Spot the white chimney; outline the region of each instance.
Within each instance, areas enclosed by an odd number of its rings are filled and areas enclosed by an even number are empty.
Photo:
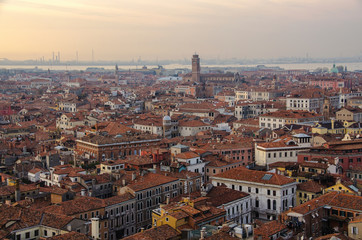
[[[86,190],[85,189],[81,189],[81,196],[86,196]]]
[[[201,235],[200,240],[201,240],[205,239],[206,235],[206,227],[203,227],[201,231]]]
[[[92,239],[95,240],[100,239],[100,227],[99,218],[91,218],[91,231]]]

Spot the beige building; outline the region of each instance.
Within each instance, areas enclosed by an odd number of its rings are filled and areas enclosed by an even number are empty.
[[[62,114],[61,117],[56,119],[56,127],[63,130],[66,129],[70,129],[77,126],[83,126],[84,124],[84,117],[78,114],[66,113],[67,114]]]
[[[198,133],[204,131],[210,130],[211,128],[211,126],[205,123],[200,120],[193,120],[189,121],[185,120],[180,120],[179,123],[179,132],[180,136],[194,136]]]
[[[348,236],[353,239],[362,239],[362,215],[361,215],[352,219],[348,224]]]
[[[336,120],[343,121],[349,121],[362,122],[362,110],[361,108],[357,108],[347,107],[336,112]]]
[[[358,96],[360,97],[354,97],[347,100],[347,102],[348,106],[355,107],[357,107],[362,108],[362,96]]]
[[[100,164],[100,174],[106,173],[110,174],[118,172],[120,172],[118,171],[125,168],[124,160],[109,160],[107,161],[102,161]]]
[[[236,101],[243,100],[262,101],[268,101],[273,100],[280,96],[282,96],[282,93],[278,91],[274,91],[263,89],[250,89],[252,90],[242,91],[236,91],[235,93],[236,97]]]

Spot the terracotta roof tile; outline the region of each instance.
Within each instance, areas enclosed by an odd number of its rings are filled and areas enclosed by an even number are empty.
[[[126,240],[155,240],[153,239],[162,240],[168,240],[176,238],[180,234],[174,229],[168,225],[164,225],[157,227],[146,230],[143,232],[138,233],[125,238],[123,239]]]
[[[278,174],[266,172],[251,170],[249,170],[245,168],[239,167],[240,168],[235,168],[227,171],[223,173],[219,173],[213,177],[220,178],[232,179],[236,180],[252,182],[267,184],[278,185],[284,185],[295,182],[296,181],[292,179]],[[271,176],[269,180],[262,178],[266,175],[270,175]]]
[[[176,181],[178,181],[178,178],[176,178],[159,174],[153,173],[149,173],[143,176],[139,176],[133,181],[131,182],[126,186],[132,189],[134,191],[139,191],[150,188],[169,183]]]
[[[180,159],[189,159],[198,157],[200,156],[196,153],[192,151],[187,151],[189,152],[184,152],[176,155],[175,158]]]
[[[257,228],[255,228],[254,232],[254,236],[256,236],[257,237],[259,235],[267,237],[271,236],[277,233],[287,229],[287,226],[275,220],[275,221],[268,222]]]
[[[304,182],[297,185],[297,190],[306,191],[306,192],[321,193],[323,190],[323,186],[318,183],[314,181],[306,181],[308,182]]]
[[[360,196],[350,195],[337,192],[333,191],[306,202],[300,205],[295,207],[290,211],[295,212],[296,212],[304,215],[305,214],[318,208],[327,205],[333,207],[338,207],[347,209],[351,209],[355,210],[362,211],[362,197]],[[310,205],[310,210],[309,208]]]

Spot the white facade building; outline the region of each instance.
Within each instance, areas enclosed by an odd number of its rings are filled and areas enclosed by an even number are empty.
[[[321,112],[322,107],[323,103],[323,98],[312,98],[292,97],[287,97],[286,104],[287,111],[288,110],[299,110],[308,111]]]
[[[243,191],[250,194],[252,200],[251,202],[254,218],[259,218],[267,220],[274,219],[282,212],[288,210],[288,208],[296,205],[296,186],[297,184],[294,180],[281,175],[259,171],[250,170],[243,168],[236,168],[211,177],[213,186],[219,186],[224,183],[229,188],[240,191]]]
[[[304,134],[297,134],[293,136],[293,139],[287,138],[277,139],[273,141],[269,142],[263,143],[258,144],[255,149],[255,159],[256,165],[260,166],[267,167],[272,163],[279,162],[297,162],[297,156],[298,152],[308,150],[311,146],[311,136]]]
[[[198,154],[194,152],[190,151],[188,152],[184,152],[176,155],[175,158],[180,164],[184,164],[186,167],[187,171],[198,173],[200,173],[202,176],[202,181],[205,181],[205,162],[203,162]]]

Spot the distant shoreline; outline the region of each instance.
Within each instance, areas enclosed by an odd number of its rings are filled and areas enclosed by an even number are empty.
[[[333,63],[328,62],[323,62],[321,63],[267,63],[263,64],[259,63],[251,64],[213,64],[201,63],[202,69],[213,68],[227,69],[246,70],[249,68],[255,68],[259,65],[263,65],[268,68],[275,68],[279,67],[282,69],[290,70],[293,69],[300,69],[312,71],[318,68],[332,68]],[[67,70],[70,71],[83,71],[89,68],[99,68],[99,70],[110,71],[114,71],[116,64],[101,64],[97,65],[93,64],[75,65],[62,64],[56,65],[17,64],[11,65],[5,65],[0,63],[0,69],[19,70],[42,70],[63,71]],[[341,66],[347,67],[347,70],[350,71],[362,70],[362,61],[360,62],[335,62],[336,66]],[[158,67],[158,65],[123,65],[118,64],[118,68],[120,71],[131,70],[140,70],[144,66],[145,66],[150,70]],[[166,64],[161,66],[166,70],[181,69],[190,69],[192,65],[188,64]]]

